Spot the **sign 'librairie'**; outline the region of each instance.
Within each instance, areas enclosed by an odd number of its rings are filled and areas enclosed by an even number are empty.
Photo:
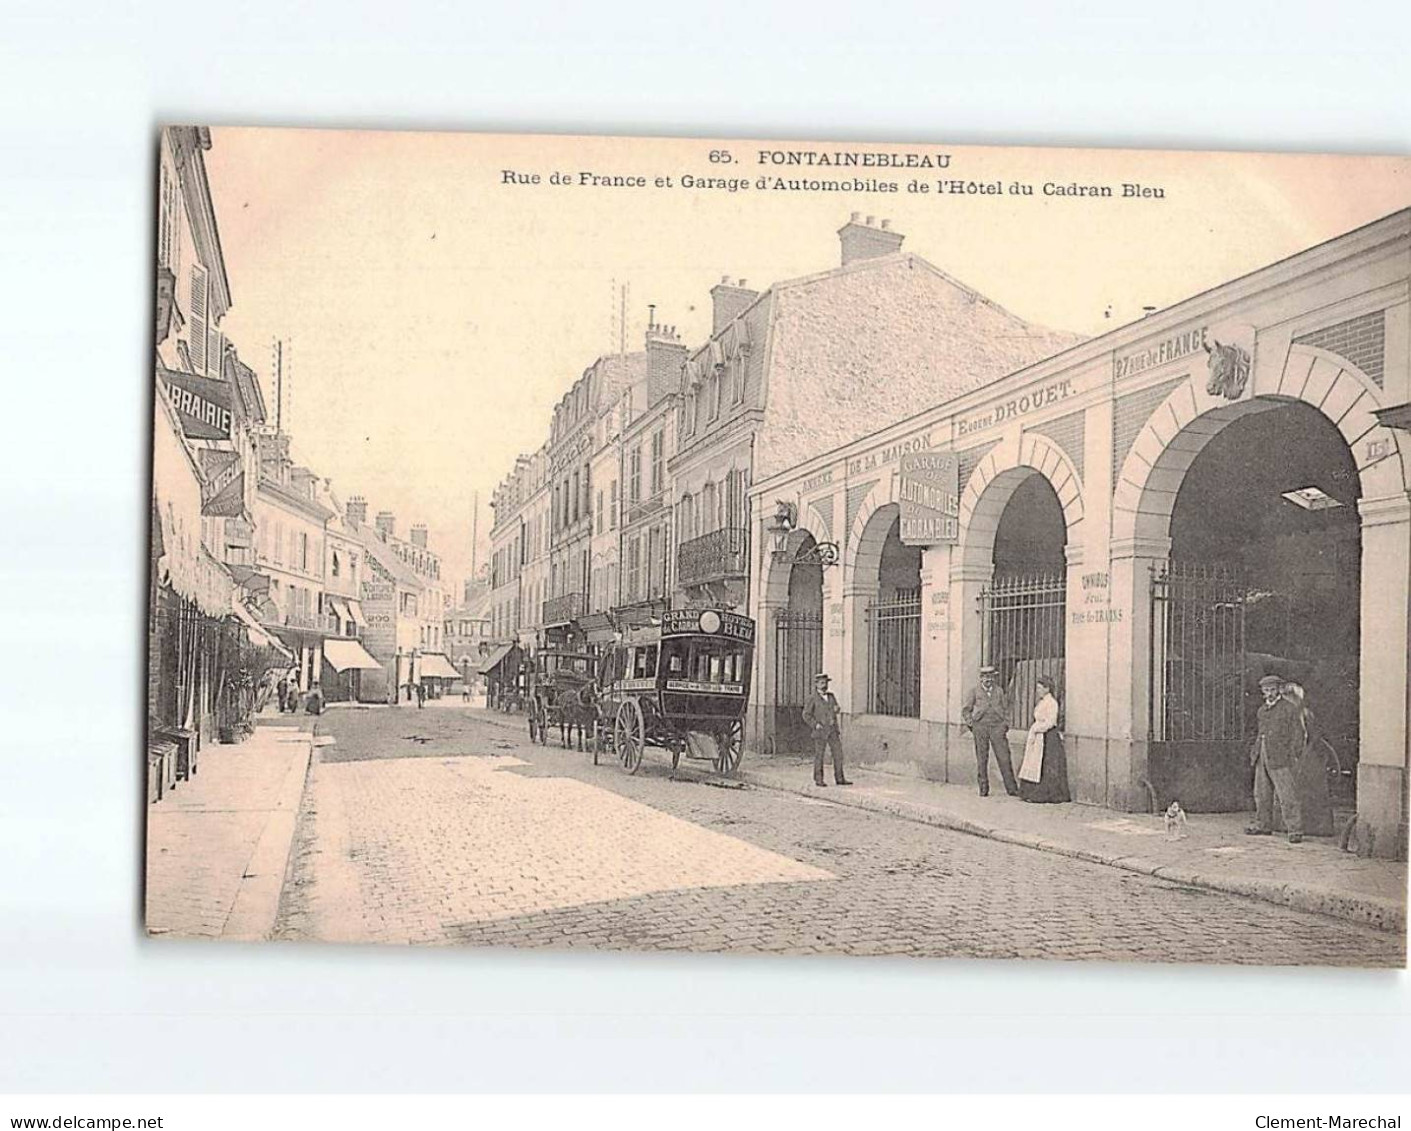
[[[925,452],[902,456],[899,469],[900,540],[906,545],[919,546],[954,543],[958,541],[959,507],[958,458],[953,452]]]

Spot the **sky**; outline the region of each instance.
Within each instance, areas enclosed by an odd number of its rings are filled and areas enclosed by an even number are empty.
[[[295,458],[331,480],[339,496],[366,495],[370,511],[392,510],[400,532],[424,522],[456,594],[470,567],[472,513],[479,497],[480,563],[488,546],[491,494],[517,456],[543,443],[554,403],[598,356],[619,349],[622,287],[627,285],[626,348],[640,350],[650,305],[694,347],[710,333],[710,288],[726,275],[756,288],[838,266],[837,231],[853,212],[888,220],[912,251],[1031,323],[1094,335],[1411,205],[1411,161],[1406,158],[958,147],[924,144],[729,141],[216,128],[206,161],[233,301],[223,329],[264,380],[273,409],[272,342],[285,341],[284,427],[292,434]],[[777,166],[773,154],[841,152],[911,155],[932,168]],[[852,191],[776,188],[777,180],[861,181]],[[643,186],[585,182],[583,174],[646,180]],[[1111,198],[1055,189],[1107,185]],[[943,191],[951,181],[999,192]],[[1124,183],[1162,192],[1122,196]],[[687,176],[727,183],[687,188]]]

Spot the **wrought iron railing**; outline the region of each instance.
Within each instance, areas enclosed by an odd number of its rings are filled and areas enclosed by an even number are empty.
[[[687,541],[679,546],[677,556],[677,578],[679,585],[688,586],[746,576],[748,572],[748,533],[742,528],[726,527]]]
[[[562,624],[576,619],[584,613],[584,601],[582,592],[573,592],[546,600],[543,604],[543,624],[548,625]]]
[[[1214,565],[1173,562],[1153,570],[1151,582],[1152,611],[1150,685],[1151,737],[1153,741],[1239,741],[1246,732],[1245,676],[1246,670],[1245,616],[1249,590],[1246,580],[1239,573]]]
[[[874,714],[916,718],[920,716],[921,603],[919,589],[899,590],[892,600],[870,604],[867,611],[869,650],[868,711]]]
[[[996,577],[980,596],[982,619],[982,662],[997,667],[1000,684],[1008,690],[1012,707],[1011,724],[1026,729],[1033,721],[1033,711],[1039,697],[1036,682],[1041,674],[1055,679],[1057,696],[1062,703],[1064,682],[1066,578],[1062,573],[1043,573]]]

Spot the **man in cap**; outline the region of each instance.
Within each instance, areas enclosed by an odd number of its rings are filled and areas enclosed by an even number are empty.
[[[836,697],[828,690],[829,678],[824,672],[814,676],[814,692],[808,698],[803,708],[803,721],[810,727],[814,748],[814,784],[820,787],[827,786],[823,778],[825,747],[831,747],[835,784],[841,786],[851,785],[844,775],[842,745],[838,721],[840,710]]]
[[[1244,830],[1250,835],[1272,835],[1274,821],[1273,806],[1276,796],[1282,811],[1289,843],[1296,844],[1303,840],[1301,805],[1295,775],[1295,764],[1305,738],[1299,707],[1283,696],[1285,681],[1279,675],[1267,674],[1258,681],[1264,700],[1258,712],[1258,727],[1252,757],[1254,768],[1254,792],[1257,822]]]
[[[990,664],[980,667],[979,684],[972,688],[964,701],[961,714],[963,723],[971,729],[975,747],[979,795],[984,797],[989,795],[989,754],[992,749],[1001,774],[1006,792],[1012,796],[1018,795],[1019,789],[1014,773],[1008,735],[1012,712],[1010,699],[997,680],[997,669]]]

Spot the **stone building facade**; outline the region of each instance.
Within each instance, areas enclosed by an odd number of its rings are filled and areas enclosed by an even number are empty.
[[[1059,679],[1071,783],[1078,801],[1137,811],[1179,800],[1188,810],[1240,809],[1248,804],[1248,751],[1258,675],[1273,673],[1303,685],[1327,743],[1335,805],[1357,815],[1347,833],[1365,852],[1406,856],[1411,556],[1411,435],[1389,424],[1407,416],[1411,211],[1403,211],[1004,376],[937,401],[935,407],[784,467],[809,441],[782,422],[760,425],[758,480],[752,489],[752,613],[759,625],[750,740],[759,751],[787,745],[788,704],[777,679],[792,636],[777,630],[803,602],[822,610],[815,642],[847,716],[847,742],[862,761],[947,781],[974,782],[975,758],[959,709],[982,661],[996,664],[1017,701],[1014,726],[1027,727],[1035,676],[1044,672]],[[824,542],[838,547],[838,563],[820,566],[811,550]],[[919,378],[926,370],[903,356],[900,371]],[[808,403],[794,401],[793,416],[808,421]],[[770,409],[790,403],[771,386]]]

